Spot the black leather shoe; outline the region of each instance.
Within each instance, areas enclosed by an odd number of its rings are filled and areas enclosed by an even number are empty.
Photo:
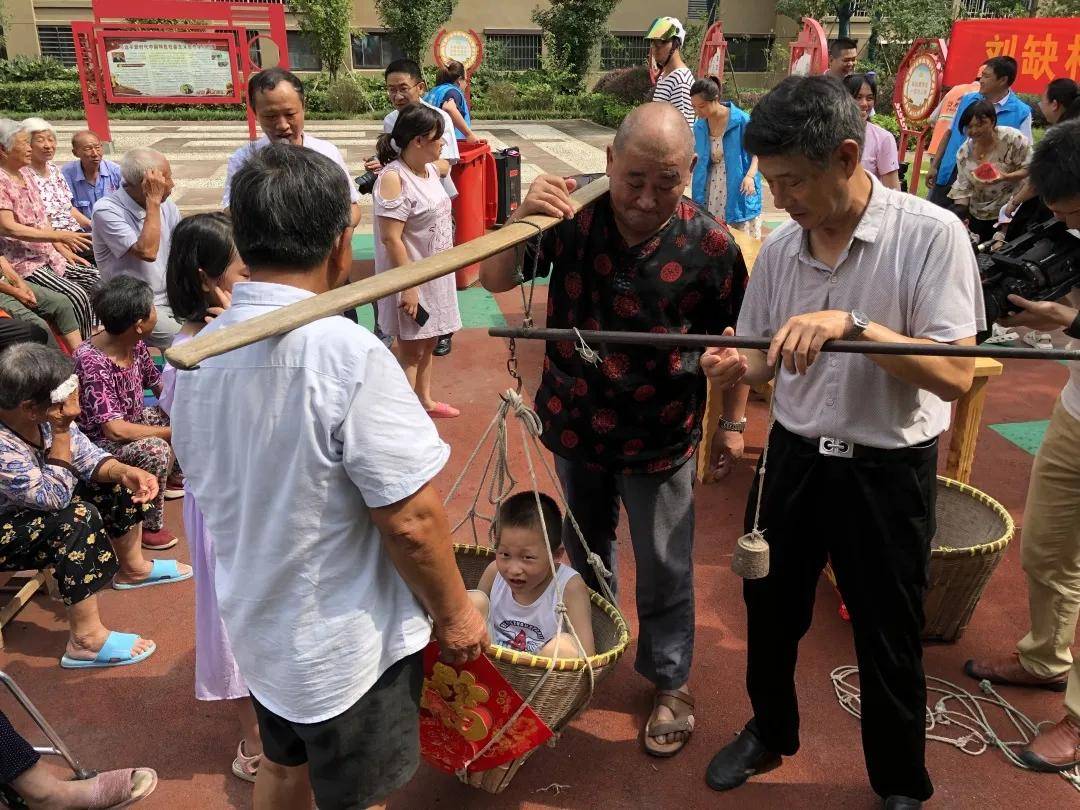
[[[923,802],[919,800],[904,796],[894,795],[886,798],[884,804],[885,810],[918,810],[922,808]]]
[[[718,791],[731,790],[745,783],[750,777],[770,771],[780,766],[782,761],[781,756],[766,749],[759,739],[749,729],[744,729],[733,742],[721,749],[712,759],[707,769],[706,780],[709,787]]]
[[[439,338],[433,353],[434,356],[441,357],[448,355],[451,351],[452,347],[452,335],[444,335]]]

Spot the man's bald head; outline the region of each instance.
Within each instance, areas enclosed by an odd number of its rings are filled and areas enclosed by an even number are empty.
[[[657,232],[675,213],[685,190],[690,181],[694,160],[693,140],[685,119],[674,106],[664,103],[647,103],[637,108],[628,115],[619,128],[607,154],[607,173],[610,181],[609,196],[614,218],[623,238],[632,246],[640,243]]]
[[[616,133],[613,143],[613,149],[616,154],[631,149],[667,156],[684,156],[688,162],[694,154],[693,139],[685,118],[673,105],[662,102],[650,102],[638,106],[623,120]]]
[[[96,144],[100,147],[100,141],[96,135],[90,130],[80,130],[73,134],[71,143],[73,150],[77,150],[82,146],[88,144]]]

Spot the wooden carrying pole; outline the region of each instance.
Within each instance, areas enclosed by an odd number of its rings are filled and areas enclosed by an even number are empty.
[[[461,267],[483,260],[526,241],[553,227],[562,220],[553,217],[534,215],[438,254],[313,297],[206,335],[198,336],[166,351],[166,358],[176,369],[192,369],[201,361],[268,338],[281,335],[325,317],[333,316],[454,272]],[[602,176],[571,195],[575,213],[608,192],[608,179]]]
[[[664,347],[702,346],[768,350],[770,343],[769,338],[696,334],[659,334],[655,333],[532,328],[495,327],[488,330],[489,336],[519,339],[532,339],[550,341],[583,342],[589,346],[607,343]],[[993,345],[963,346],[943,344],[876,343],[859,341],[831,340],[822,344],[821,351],[830,352],[887,355],[982,357],[1005,359],[1019,359],[1080,360],[1080,350],[1020,348]]]

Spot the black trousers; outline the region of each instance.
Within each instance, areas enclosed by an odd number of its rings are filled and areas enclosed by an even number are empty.
[[[826,560],[830,558],[840,591],[850,613],[860,674],[863,748],[872,787],[880,796],[901,795],[926,801],[934,791],[924,765],[926,691],[920,635],[924,622],[923,605],[935,519],[937,444],[886,451],[872,451],[862,458],[837,458],[820,455],[817,446],[775,424],[770,440],[760,524],[770,545],[770,574],[762,580],[746,580],[743,593],[748,615],[747,687],[755,715],[748,726],[772,752],[792,756],[799,748],[799,717],[795,680],[798,643],[811,625],[816,588]],[[747,503],[747,532],[752,524],[757,491],[756,484]]]

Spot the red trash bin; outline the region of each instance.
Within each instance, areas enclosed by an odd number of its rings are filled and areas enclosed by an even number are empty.
[[[496,164],[489,145],[482,141],[473,145],[459,139],[460,161],[451,168],[451,177],[459,193],[453,202],[453,214],[455,226],[454,245],[464,243],[483,235],[488,228],[496,223],[498,204],[498,190]],[[477,281],[480,267],[479,263],[460,268],[456,273],[456,285],[458,289],[465,289]]]

